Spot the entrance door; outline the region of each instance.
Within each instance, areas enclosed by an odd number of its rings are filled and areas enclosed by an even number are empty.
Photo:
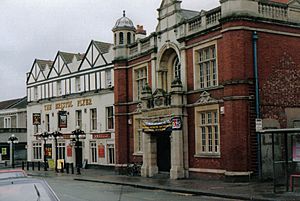
[[[78,141],[76,142],[75,151],[76,155],[75,156],[76,166],[81,168],[82,166],[82,142]]]
[[[170,132],[165,132],[157,134],[157,162],[158,170],[161,172],[169,172],[171,168],[171,161],[170,142]]]

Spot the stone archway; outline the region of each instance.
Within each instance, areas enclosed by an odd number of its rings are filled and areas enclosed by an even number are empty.
[[[168,44],[162,48],[159,55],[160,55],[158,62],[159,66],[158,71],[158,81],[157,86],[167,92],[170,92],[171,88],[171,84],[172,82],[179,73],[179,78],[181,73],[180,62],[180,57],[177,55],[180,55],[177,47],[173,44]]]

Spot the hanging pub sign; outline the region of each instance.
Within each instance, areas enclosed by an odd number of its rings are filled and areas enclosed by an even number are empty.
[[[163,119],[145,120],[143,123],[143,131],[147,133],[148,132],[159,132],[168,131],[172,131],[172,121],[169,117],[168,119]]]
[[[181,130],[182,129],[182,125],[181,118],[179,117],[176,117],[172,118],[172,130]]]
[[[41,125],[41,114],[39,113],[33,113],[33,125]]]
[[[58,114],[58,128],[67,128],[67,116],[66,111],[59,111]]]

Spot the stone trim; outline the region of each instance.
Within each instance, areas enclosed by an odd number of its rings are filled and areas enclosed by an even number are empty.
[[[207,173],[221,174],[225,174],[226,172],[226,170],[218,169],[212,169],[196,168],[189,168],[188,170],[191,172]]]

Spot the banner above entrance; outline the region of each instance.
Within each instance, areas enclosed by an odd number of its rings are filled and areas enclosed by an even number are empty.
[[[169,118],[161,118],[144,120],[143,123],[142,127],[144,132],[146,133],[159,132],[170,132],[173,130],[180,130],[181,128],[181,118],[177,117],[176,118],[172,118],[168,117]]]

